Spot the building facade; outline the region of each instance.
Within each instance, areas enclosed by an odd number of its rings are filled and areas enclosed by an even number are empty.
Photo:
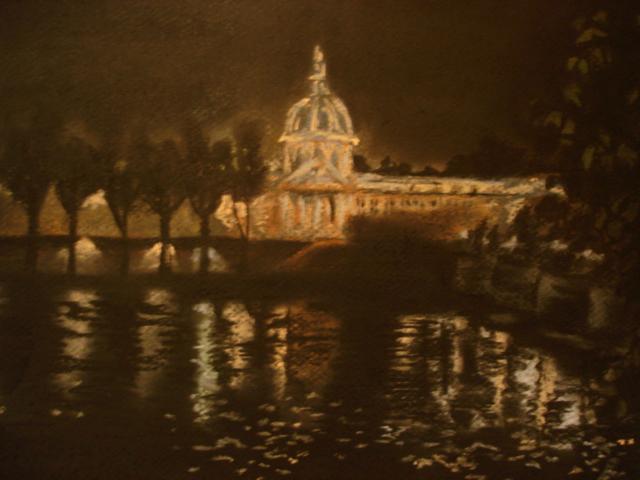
[[[346,238],[351,220],[359,216],[371,217],[394,216],[408,214],[428,219],[438,213],[457,211],[457,215],[448,215],[455,224],[450,233],[464,235],[464,231],[474,227],[484,219],[497,224],[505,223],[526,197],[544,192],[544,178],[518,178],[491,180],[478,180],[463,178],[425,177],[408,176],[394,177],[353,171],[353,148],[359,143],[348,111],[342,100],[332,93],[328,85],[324,55],[319,46],[313,52],[312,72],[309,78],[309,93],[289,109],[280,141],[283,149],[282,161],[270,182],[266,193],[252,204],[252,230],[257,237],[306,241]]]

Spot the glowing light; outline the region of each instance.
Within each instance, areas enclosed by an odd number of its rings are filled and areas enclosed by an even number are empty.
[[[68,371],[56,373],[52,382],[67,395],[74,388],[82,384],[85,376],[81,363],[88,359],[93,352],[95,342],[91,320],[97,317],[93,303],[99,298],[94,290],[70,289],[64,293],[60,299],[63,303],[57,307],[58,313],[56,317],[56,323],[65,331],[62,341],[62,356],[72,361],[78,366]]]
[[[103,256],[101,252],[90,238],[86,237],[82,237],[75,243],[76,263],[76,272],[83,274],[92,274],[101,273]],[[69,251],[67,247],[63,247],[56,253],[55,260],[55,264],[54,268],[58,270],[64,270],[68,261],[69,255]]]
[[[227,262],[217,250],[213,248],[209,247],[206,252],[209,261],[208,272],[229,272],[229,266]],[[193,250],[191,257],[192,265],[194,269],[197,269],[200,261],[201,255],[201,249],[202,248],[198,247]]]
[[[157,242],[145,252],[139,264],[138,269],[143,272],[150,272],[155,271],[159,268],[160,260],[160,255],[162,248],[162,242]],[[176,248],[171,244],[167,245],[168,251],[168,264],[173,267],[177,266],[176,255]]]
[[[142,397],[146,397],[150,396],[162,371],[162,364],[159,360],[163,351],[162,335],[168,328],[155,324],[153,325],[141,325],[138,329],[138,333],[139,345],[141,350],[140,355],[139,368],[136,376],[135,385],[137,393]]]

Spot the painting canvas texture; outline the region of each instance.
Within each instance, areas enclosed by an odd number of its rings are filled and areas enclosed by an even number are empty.
[[[89,1],[4,0],[0,8],[0,478],[10,480],[281,479],[604,480],[640,478],[640,7],[637,1],[465,0],[117,0]]]

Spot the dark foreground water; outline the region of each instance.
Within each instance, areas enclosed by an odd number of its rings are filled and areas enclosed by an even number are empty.
[[[497,310],[472,314],[476,307],[464,302],[401,299],[381,291],[310,292],[293,299],[271,287],[268,294],[255,289],[228,296],[189,294],[189,289],[133,283],[78,287],[50,282],[22,283],[5,281],[0,287],[0,479],[414,479],[638,479],[638,442],[633,424],[626,421],[634,408],[616,389],[606,365],[592,362],[587,354],[547,345],[526,332],[515,333],[488,326],[487,320],[510,318]]]

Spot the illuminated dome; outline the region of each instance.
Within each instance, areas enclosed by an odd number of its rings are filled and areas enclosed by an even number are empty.
[[[316,45],[313,56],[313,72],[309,79],[311,83],[310,95],[299,101],[291,107],[287,115],[284,132],[281,140],[285,141],[289,137],[297,135],[327,137],[338,137],[343,140],[347,140],[356,145],[358,140],[353,134],[353,127],[351,119],[346,107],[340,99],[332,94],[326,82],[326,67],[322,50]]]
[[[289,111],[286,122],[284,135],[287,136],[300,133],[307,134],[311,132],[323,135],[329,134],[348,135],[353,135],[353,128],[346,108],[340,99],[330,94],[328,95],[315,95],[304,99],[295,104]]]
[[[312,170],[319,173],[327,173],[334,180],[345,184],[352,171],[352,155],[351,148],[359,142],[353,131],[353,125],[348,110],[342,101],[330,91],[326,81],[326,68],[323,51],[316,45],[313,55],[313,70],[309,78],[311,87],[309,95],[296,103],[289,109],[286,119],[284,131],[279,141],[285,143],[285,154],[282,173],[287,174],[298,171],[294,177],[301,181],[303,175]],[[321,180],[318,174],[314,180]]]

